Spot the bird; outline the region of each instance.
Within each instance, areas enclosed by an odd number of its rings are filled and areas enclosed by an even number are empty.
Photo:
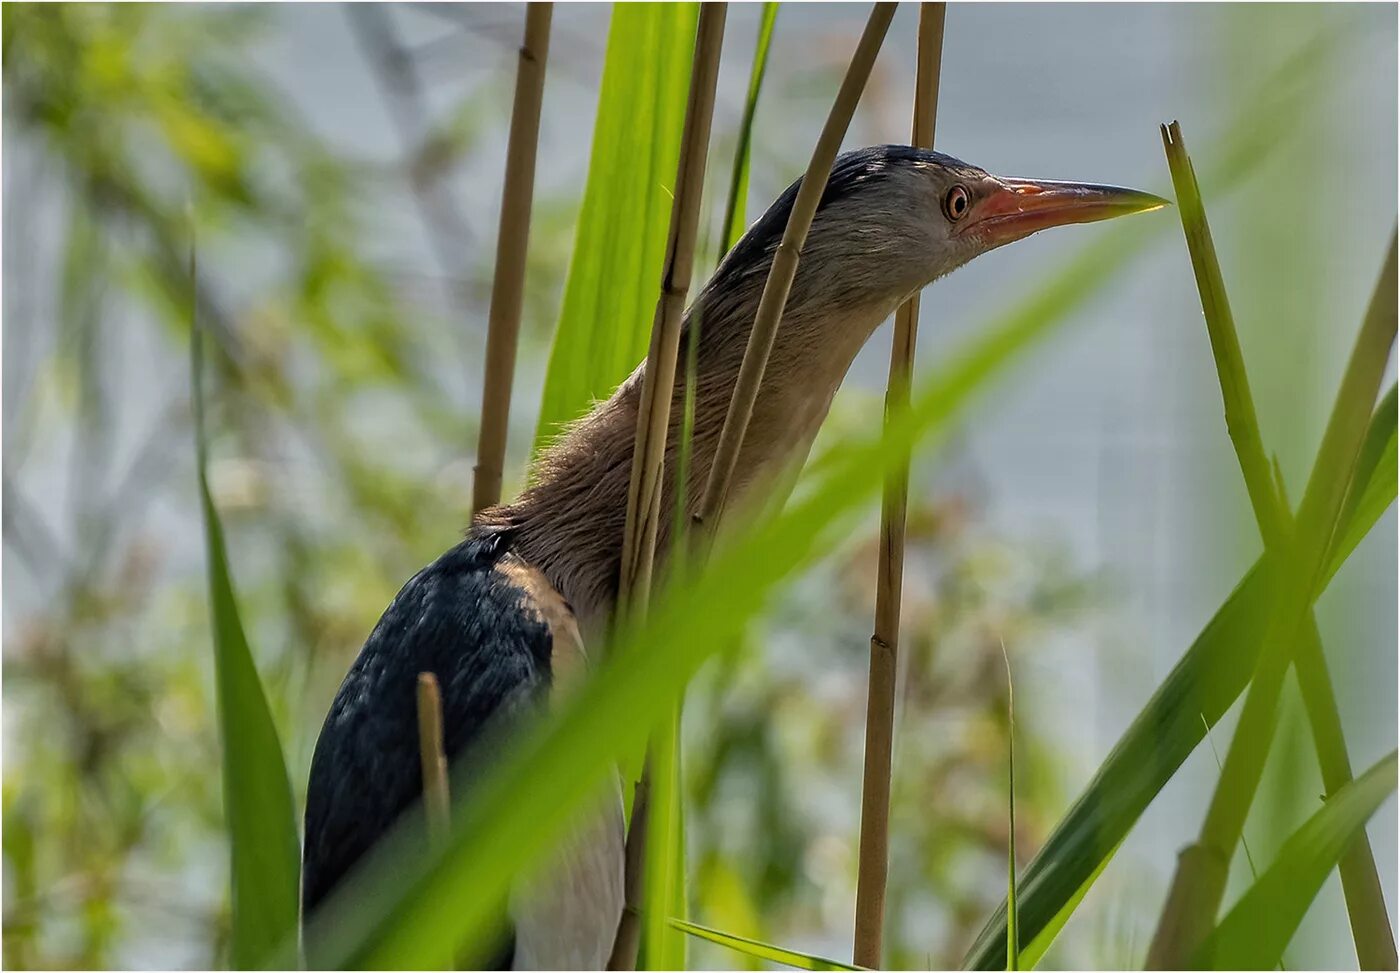
[[[586,647],[601,642],[617,598],[625,515],[644,362],[606,399],[568,427],[534,462],[529,486],[512,502],[481,510],[460,542],[408,580],[376,624],[334,698],[314,749],[304,815],[302,914],[309,917],[398,819],[420,802],[422,785],[414,690],[419,672],[433,672],[441,683],[445,753],[470,769],[465,786],[484,771],[498,742],[549,710],[550,701],[588,675]],[[1045,229],[1158,209],[1168,201],[1146,192],[1098,184],[999,177],[943,153],[903,145],[878,145],[844,153],[833,164],[805,244],[740,453],[730,497],[748,504],[779,492],[803,460],[855,355],[906,298],[980,255]],[[552,859],[516,886],[491,961],[497,969],[602,969],[607,960],[623,905],[624,826],[620,782],[613,778]],[[788,187],[734,245],[686,311],[681,341],[700,323],[688,503],[699,505],[765,282],[801,181]],[[684,377],[673,392],[661,509],[672,509]],[[671,517],[661,517],[655,561],[663,569],[670,547]]]

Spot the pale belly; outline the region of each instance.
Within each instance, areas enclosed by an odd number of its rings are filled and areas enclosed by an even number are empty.
[[[515,929],[514,970],[603,970],[607,963],[623,905],[623,883],[625,830],[620,789],[615,778],[601,808],[576,827],[554,858],[547,860],[533,881],[519,888],[513,896],[510,909]]]

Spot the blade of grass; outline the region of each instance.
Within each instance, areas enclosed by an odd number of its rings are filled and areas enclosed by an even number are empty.
[[[1357,473],[1353,485],[1364,485],[1370,482],[1378,464],[1388,449],[1393,449],[1397,422],[1397,387],[1393,383],[1377,405],[1376,415],[1381,421],[1372,423],[1368,430],[1357,462]],[[1354,510],[1359,497],[1352,491],[1342,509],[1349,515]]]
[[[1372,496],[1373,500],[1365,504],[1357,504],[1340,524],[1318,589],[1324,590],[1377,520],[1396,499],[1396,470],[1378,464],[1370,470],[1367,480],[1361,482],[1359,469],[1352,485],[1358,494]],[[1393,453],[1396,434],[1396,417],[1394,401],[1395,386],[1392,386],[1388,404],[1383,400],[1371,420],[1367,436],[1384,431],[1390,444],[1385,451]]]
[[[477,458],[474,471],[472,513],[500,502],[508,424],[522,307],[539,131],[553,4],[548,2],[527,3],[523,44],[519,48],[516,84],[510,124],[496,258],[488,316],[488,329]]]
[[[898,4],[875,3],[812,154],[769,271],[708,476],[697,519],[703,534],[713,536],[726,501],[740,450],[805,241],[838,152]]]
[[[535,445],[536,452],[555,436],[562,425],[580,416],[596,399],[605,398],[647,352],[652,312],[665,257],[667,234],[697,20],[698,4],[639,3],[614,5],[587,179],[559,321],[547,368]]]
[[[197,262],[192,247],[189,270],[191,294],[191,363],[198,486],[204,525],[222,762],[223,801],[230,842],[231,911],[230,962],[236,969],[254,969],[296,931],[298,916],[300,850],[291,788],[276,727],[245,636],[228,561],[222,525],[208,485],[208,453],[204,416],[202,329],[197,313]]]
[[[1332,795],[1313,816],[1283,844],[1270,867],[1259,877],[1200,946],[1191,960],[1194,969],[1271,969],[1279,963],[1288,944],[1329,873],[1365,833],[1365,825],[1385,799],[1397,789],[1397,758],[1394,750],[1375,765]]]
[[[1343,547],[1355,547],[1365,532],[1359,530],[1365,522],[1377,518],[1389,505],[1396,493],[1397,461],[1396,422],[1396,386],[1392,385],[1376,412],[1385,422],[1374,423],[1358,464],[1358,476],[1355,482],[1365,485],[1351,492],[1345,508],[1352,522],[1350,530],[1336,541]]]
[[[1212,925],[1223,894],[1230,861],[1257,788],[1272,739],[1279,691],[1326,564],[1329,542],[1337,531],[1337,520],[1352,477],[1396,333],[1396,240],[1393,236],[1338,393],[1299,510],[1295,528],[1282,555],[1266,554],[1265,562],[1276,590],[1260,657],[1197,842],[1201,853],[1182,857],[1147,960],[1150,968],[1179,968]]]
[[[667,254],[644,373],[625,519],[619,593],[620,612],[630,615],[644,615],[649,598],[661,506],[664,463],[683,313],[691,281],[727,4],[707,3],[701,6],[668,237]],[[663,922],[674,898],[672,883],[678,880],[673,855],[679,842],[671,830],[678,825],[673,763],[679,758],[679,720],[670,718],[660,724],[658,746],[663,759],[660,802],[653,811],[650,801],[650,758],[644,765],[636,788],[625,850],[624,883],[625,901],[608,964],[610,970],[635,969],[643,917],[648,925],[648,954],[657,961],[675,936]],[[647,841],[655,817],[664,826],[656,841]]]
[[[696,937],[728,948],[744,955],[802,970],[821,971],[862,970],[866,967],[849,965],[739,936],[678,919],[672,919],[669,923],[677,929]]]
[[[668,917],[676,914],[677,899],[683,896],[683,865],[680,854],[684,837],[681,831],[680,748],[680,705],[679,700],[667,713],[655,738],[657,745],[653,753],[657,758],[652,766],[652,820],[649,832],[644,910],[645,934],[643,938],[644,969],[655,970],[684,969],[685,938],[669,924]]]
[[[1202,714],[1201,720],[1204,728],[1204,735],[1218,771],[1223,770],[1223,764],[1210,731],[1210,726]],[[1254,880],[1258,880],[1258,871],[1251,851],[1248,845],[1246,837],[1241,835],[1241,844],[1251,876]]]
[[[1022,965],[1035,966],[1142,812],[1202,738],[1196,712],[1175,713],[1179,701],[1196,699],[1213,724],[1241,691],[1256,657],[1262,631],[1248,616],[1262,610],[1263,584],[1257,564],[1244,578],[1126,732],[1021,877],[1019,911]],[[1322,35],[1285,60],[1222,130],[1228,134],[1211,150],[1201,181],[1207,192],[1224,194],[1248,177],[1292,131],[1290,121],[1318,89],[1315,80],[1332,61],[1342,33]],[[1090,248],[1063,271],[1066,277],[1109,275],[1149,242],[1151,232],[1166,225],[1145,220],[1116,227],[1101,241],[1107,249]],[[975,969],[996,970],[1005,965],[1005,902],[987,920],[964,961]],[[1328,579],[1353,548],[1339,546],[1328,559]],[[1373,524],[1356,522],[1362,536]]]
[[[1293,540],[1294,524],[1288,505],[1279,492],[1261,437],[1247,373],[1195,173],[1177,122],[1161,130],[1222,392],[1226,422],[1265,548],[1276,558],[1284,556]],[[1351,780],[1352,772],[1316,623],[1309,610],[1295,661],[1327,794],[1333,793]],[[1394,968],[1397,955],[1370,847],[1344,859],[1342,877],[1356,948],[1363,968]]]
[[[1110,853],[1102,858],[1089,878],[1075,891],[1064,905],[1035,935],[1028,944],[1023,942],[1018,951],[1018,958],[1023,968],[1035,969],[1094,883],[1108,865],[1117,849],[1115,847]],[[1022,909],[1018,903],[1017,908],[1018,917],[1017,926],[1018,935],[1023,925],[1020,919]],[[1024,874],[1019,887],[1025,888]],[[1132,950],[1125,950],[1124,955],[1133,955]],[[1006,906],[1008,913],[1011,906],[1009,898]],[[1007,930],[1002,928],[1001,935],[1005,935]]]
[[[1035,966],[1108,863],[1139,816],[1203,738],[1205,725],[1213,726],[1243,690],[1258,658],[1270,595],[1261,559],[1250,569],[1126,731],[1023,874],[1019,883],[1018,924],[1022,934],[1021,955],[1023,966]],[[1005,958],[1006,910],[1005,903],[988,919],[964,962],[967,969],[1000,970]],[[1368,532],[1383,509],[1382,505],[1369,520],[1362,520],[1359,507],[1338,533],[1358,540]],[[1353,543],[1339,545],[1333,552],[1324,578],[1324,586],[1356,547]],[[1394,416],[1378,410],[1371,427],[1394,426]],[[1380,469],[1373,478],[1384,479]]]
[[[907,461],[889,474],[882,497],[874,628],[869,645],[870,656],[863,771],[853,960],[871,968],[881,966],[885,902],[888,873],[889,816],[904,552],[909,476]],[[946,3],[921,3],[920,8],[914,105],[911,138],[916,147],[933,148]],[[920,299],[916,292],[896,312],[886,397],[886,416],[896,414],[907,406],[914,359]]]
[[[779,6],[778,2],[765,2],[761,13],[756,47],[740,126],[722,227],[717,265],[741,237],[746,227],[745,204],[748,192],[753,122],[767,67],[769,51]]]
[[[1007,675],[1008,763],[1008,884],[1007,907],[1007,971],[1020,970],[1019,943],[1020,939],[1018,930],[1016,885],[1017,881],[1016,850],[1015,785],[1014,739],[1015,735],[1014,710],[1014,686],[1009,658],[1003,641],[1001,647]]]
[[[1053,330],[1094,291],[1098,277],[1056,283],[977,335],[977,339],[937,371],[906,417],[892,423],[883,437],[839,441],[817,462],[820,472],[806,496],[777,516],[750,523],[719,551],[709,569],[680,584],[667,581],[645,619],[619,634],[618,646],[591,681],[548,719],[518,738],[455,806],[450,847],[425,861],[404,855],[402,850],[419,846],[410,822],[387,836],[317,914],[308,933],[329,966],[411,967],[432,960],[439,950],[482,942],[517,872],[540,859],[621,752],[637,746],[705,658],[731,644],[781,580],[814,559],[848,528],[864,502],[876,491],[888,467],[920,440],[948,429],[953,418],[1018,356]]]

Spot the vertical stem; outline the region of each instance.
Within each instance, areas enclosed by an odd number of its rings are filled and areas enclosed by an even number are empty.
[[[1397,951],[1372,848],[1364,828],[1339,861],[1338,868],[1360,970],[1392,970],[1397,968]],[[1353,779],[1353,773],[1340,721],[1339,713],[1316,622],[1310,615],[1294,661],[1295,670],[1311,728],[1324,787],[1324,798],[1329,798]]]
[[[676,182],[667,253],[645,369],[634,444],[620,569],[618,611],[627,614],[644,613],[650,590],[661,505],[665,452],[684,308],[692,276],[699,217],[727,5],[723,3],[704,3],[701,7]],[[625,849],[624,906],[607,966],[611,970],[634,970],[641,931],[641,911],[650,802],[650,749],[637,785]]]
[[[417,714],[424,803],[430,837],[438,845],[447,838],[450,820],[450,793],[448,788],[447,767],[443,743],[443,724],[440,688],[434,672],[419,672],[417,686]]]
[[[1226,421],[1265,549],[1280,558],[1289,548],[1295,526],[1281,480],[1274,476],[1262,442],[1244,360],[1194,170],[1177,122],[1161,129],[1220,382]],[[1296,650],[1294,662],[1327,795],[1334,793],[1352,779],[1352,771],[1317,623],[1309,610]],[[1369,841],[1363,833],[1339,865],[1355,945],[1362,969],[1396,967],[1396,950]]]
[[[712,537],[726,502],[742,443],[800,258],[800,254],[839,149],[896,9],[896,3],[875,3],[805,172],[781,241],[775,252],[725,419],[696,520],[707,540]]]
[[[543,91],[544,87],[553,4],[546,2],[527,3],[524,39],[521,45],[510,127],[494,275],[490,305],[480,425],[472,498],[473,514],[500,501],[510,405],[521,315]]]
[[[623,543],[619,596],[624,611],[643,607],[649,592],[664,459],[684,309],[691,281],[721,45],[727,6],[722,3],[703,3],[701,9],[671,220],[669,241],[644,375],[634,446]]]
[[[434,672],[419,672],[417,684],[417,712],[423,801],[429,842],[432,849],[439,849],[448,843],[450,832],[450,796],[444,747],[442,705],[439,684]],[[444,960],[442,969],[453,969],[450,956]]]
[[[875,969],[881,962],[885,898],[888,870],[888,834],[898,647],[909,471],[907,458],[887,476],[882,503],[874,632],[871,638],[855,928],[854,963]],[[921,3],[918,39],[918,60],[911,141],[916,147],[929,148],[933,145],[946,4]],[[916,292],[896,313],[885,409],[886,421],[907,407],[917,333],[919,296]]]
[[[1196,845],[1183,853],[1148,959],[1149,968],[1181,968],[1213,923],[1223,896],[1228,867],[1261,777],[1275,727],[1279,693],[1303,623],[1316,591],[1330,541],[1396,333],[1396,243],[1394,235],[1348,365],[1302,500],[1290,544],[1285,552],[1265,554],[1275,596],[1259,659],[1223,767]]]
[[[1003,640],[1001,648],[1007,674],[1008,803],[1008,881],[1007,908],[1007,971],[1018,971],[1020,966],[1019,930],[1017,902],[1016,805],[1016,777],[1014,757],[1015,726],[1014,719],[1014,682],[1007,651]]]

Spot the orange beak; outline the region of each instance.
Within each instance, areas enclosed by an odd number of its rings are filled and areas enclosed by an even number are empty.
[[[1068,224],[1093,222],[1130,214],[1154,210],[1170,205],[1168,200],[1149,193],[1119,187],[1082,183],[998,178],[998,187],[975,206],[969,220],[959,232],[977,235],[985,240],[988,248],[1004,245],[1044,229]]]

